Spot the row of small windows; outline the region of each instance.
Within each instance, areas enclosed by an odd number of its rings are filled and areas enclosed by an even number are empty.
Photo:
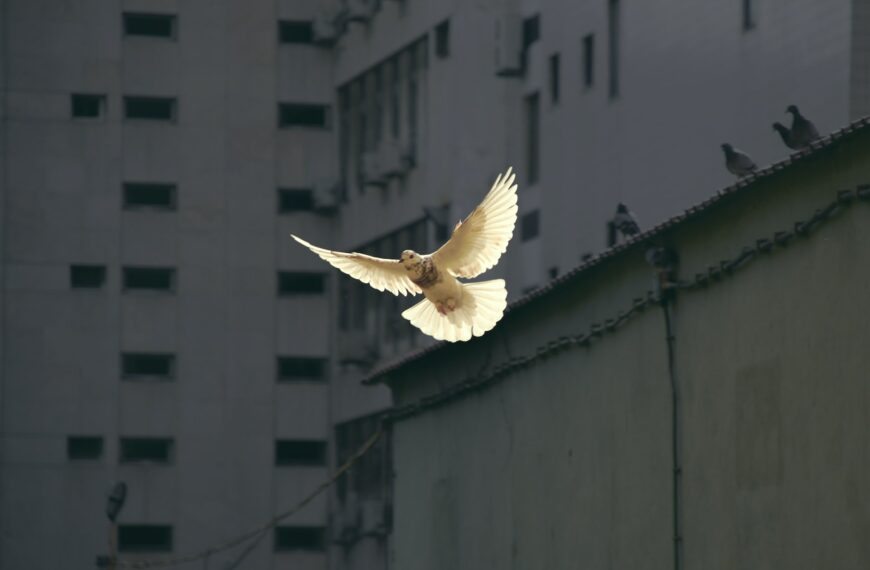
[[[176,288],[176,272],[175,268],[157,267],[123,267],[122,272],[122,286],[125,291],[141,291],[174,292]],[[284,296],[306,294],[323,294],[326,289],[326,273],[279,271],[277,275],[277,295]],[[107,269],[105,265],[73,264],[70,268],[70,286],[74,289],[99,289],[105,286],[107,279]]]
[[[119,441],[119,463],[124,464],[150,463],[167,465],[174,462],[175,450],[175,443],[173,438],[147,437],[122,437]],[[327,442],[320,440],[276,440],[274,446],[274,466],[321,467],[327,465]],[[101,436],[85,435],[67,437],[67,458],[71,461],[98,461],[104,456],[104,441]]]
[[[123,96],[124,115],[126,119],[134,119],[166,121],[175,121],[177,117],[177,99],[170,97],[136,96]],[[73,93],[71,97],[71,115],[75,118],[98,118],[106,115],[107,109],[107,96],[103,94],[93,94]]]
[[[175,270],[171,268],[149,267],[125,267],[122,271],[123,289],[128,290],[159,291],[173,291],[175,287]],[[102,265],[79,265],[75,264],[70,266],[70,286],[74,289],[87,289],[102,288],[106,282],[106,267]]]
[[[117,529],[118,551],[124,553],[138,553],[171,552],[173,548],[174,528],[170,525],[148,524],[120,524]],[[302,551],[323,552],[326,548],[326,531],[324,527],[318,526],[276,526],[273,532],[273,548],[275,552],[290,551]]]
[[[121,377],[126,380],[173,380],[176,376],[176,358],[174,354],[166,353],[138,352],[134,353],[123,353],[121,357]],[[276,380],[280,382],[318,382],[325,381],[327,377],[327,360],[320,357],[296,356],[277,356],[276,361]]]
[[[125,119],[176,122],[178,118],[177,99],[172,97],[133,96],[123,96],[124,115]],[[330,106],[322,104],[300,103],[278,103],[278,126],[282,128],[299,127],[331,128]],[[96,119],[106,115],[108,104],[106,94],[96,94],[74,93],[71,97],[71,117],[81,119]]]
[[[125,12],[122,17],[124,35],[135,36],[178,40],[178,19],[175,14],[155,13],[141,13]],[[280,20],[278,24],[278,39],[280,43],[289,44],[312,44],[315,38],[313,21],[308,20]]]
[[[174,211],[178,209],[177,196],[178,192],[175,184],[168,183],[140,182],[129,182],[123,184],[122,204],[124,209],[131,210],[145,209]],[[315,207],[313,190],[309,188],[278,188],[277,193],[277,213],[288,213],[302,211],[311,211]]]
[[[174,442],[171,438],[159,438],[144,437],[140,438],[120,438],[119,463],[125,464],[147,462],[165,464],[171,463],[173,458]],[[81,435],[83,436],[68,436],[67,441],[67,458],[72,461],[94,461],[102,458],[104,449],[103,438],[99,436]]]

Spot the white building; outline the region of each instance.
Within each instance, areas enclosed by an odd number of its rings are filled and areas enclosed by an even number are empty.
[[[794,102],[826,132],[869,110],[868,7],[855,0],[729,0],[666,5],[615,0],[571,1],[270,0],[67,2],[0,0],[0,201],[2,261],[0,425],[0,567],[87,566],[105,547],[104,494],[109,480],[127,480],[131,494],[121,516],[123,555],[147,548],[185,554],[235,536],[294,503],[365,439],[390,401],[387,390],[358,385],[370,368],[428,342],[397,315],[409,301],[377,293],[329,271],[322,262],[289,239],[290,230],[318,245],[393,256],[406,247],[428,250],[481,199],[498,172],[513,164],[519,175],[521,220],[507,256],[492,274],[506,276],[512,299],[576,265],[583,254],[604,248],[605,223],[619,200],[628,203],[647,228],[728,181],[718,144],[730,141],[765,165],[787,152],[769,126]],[[263,542],[244,561],[253,566],[369,568],[385,565],[389,524],[389,450],[381,447],[329,497],[324,496]]]

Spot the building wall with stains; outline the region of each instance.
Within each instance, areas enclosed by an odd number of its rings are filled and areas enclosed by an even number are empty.
[[[674,366],[669,369],[667,331],[663,307],[650,302],[608,332],[606,325],[652,290],[653,272],[644,259],[645,243],[630,246],[512,310],[492,332],[472,342],[446,346],[385,373],[401,414],[392,425],[395,465],[395,513],[392,562],[396,568],[445,568],[674,567],[674,497],[671,369],[679,393],[677,443],[680,469],[678,523],[685,568],[866,568],[870,562],[870,392],[866,386],[870,357],[865,349],[870,278],[866,265],[870,220],[869,196],[846,203],[860,185],[870,184],[870,133],[866,129],[754,182],[650,238],[651,243],[668,245],[680,253],[679,288],[671,305]],[[593,322],[606,324],[590,341],[534,356],[549,341],[589,332]],[[783,240],[799,221],[809,221],[818,211],[821,221],[806,234]],[[719,262],[739,257],[747,247],[746,262],[723,272]],[[826,211],[844,189],[843,204]]]

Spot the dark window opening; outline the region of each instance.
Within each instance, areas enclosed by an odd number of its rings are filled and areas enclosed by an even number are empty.
[[[525,50],[540,38],[540,16],[537,14],[532,16],[528,17],[523,20],[522,37],[522,42],[523,50]]]
[[[102,458],[103,446],[103,438],[98,436],[71,436],[67,438],[67,457],[71,460],[96,460]]]
[[[324,551],[326,548],[325,529],[321,527],[289,526],[279,526],[274,529],[274,551],[281,551],[298,550],[319,551]]]
[[[539,236],[539,211],[535,210],[522,216],[521,221],[521,241],[528,241]]]
[[[304,44],[309,44],[313,42],[314,35],[313,32],[313,25],[311,21],[290,21],[286,20],[279,22],[279,39],[280,43]]]
[[[168,525],[137,525],[121,524],[118,528],[118,551],[123,552],[171,552],[173,544],[173,527]]]
[[[325,379],[326,375],[326,359],[317,357],[278,357],[277,364],[277,375],[278,381],[321,381]]]
[[[158,97],[149,97],[129,96],[124,98],[124,102],[125,118],[130,119],[153,120],[166,121],[174,121],[176,112],[176,101],[174,98]]]
[[[157,353],[124,353],[122,356],[122,376],[126,378],[149,377],[156,377],[170,379],[174,377],[174,371],[175,359],[174,355]]]
[[[550,95],[551,103],[555,105],[558,103],[560,95],[560,55],[556,53],[550,56],[549,61],[549,66],[550,78],[549,76]]]
[[[278,277],[278,295],[306,294],[320,294],[325,292],[325,274],[319,273],[293,272],[279,272]]]
[[[327,445],[325,441],[307,440],[277,440],[275,443],[275,465],[280,466],[326,466],[326,453]]]
[[[175,38],[176,15],[165,14],[123,13],[123,20],[124,34],[130,36],[140,36],[170,38]]]
[[[620,7],[619,0],[608,0],[608,30],[609,64],[609,97],[613,99],[618,97],[620,89],[619,72],[620,19]]]
[[[159,463],[170,463],[172,454],[173,442],[170,438],[121,438],[120,443],[120,453],[119,462],[124,463],[150,462]]]
[[[278,190],[278,209],[279,213],[286,213],[298,211],[308,211],[313,209],[314,203],[312,190],[304,188],[283,188]]]
[[[594,84],[594,34],[587,34],[582,41],[582,70],[583,86],[590,89]]]
[[[526,166],[527,180],[528,184],[532,184],[537,183],[539,176],[539,124],[540,119],[539,106],[539,95],[536,93],[526,98]]]
[[[435,31],[435,55],[439,58],[445,58],[449,56],[450,47],[449,44],[449,39],[450,25],[449,20],[445,20],[436,26]]]
[[[106,267],[99,265],[70,265],[70,283],[72,288],[100,288],[105,284],[106,278]]]
[[[753,29],[756,27],[755,12],[755,8],[753,0],[742,0],[742,26],[744,31],[748,31]]]
[[[99,118],[105,111],[106,95],[78,94],[73,94],[71,97],[71,113],[73,117],[80,118]]]
[[[123,286],[125,290],[141,290],[164,291],[171,291],[174,286],[174,270],[167,268],[146,268],[140,267],[136,268],[128,267],[123,269]]]
[[[390,130],[391,136],[395,139],[399,138],[400,130],[400,88],[399,67],[397,59],[395,57],[389,64],[390,74],[389,95],[389,114]]]
[[[170,210],[176,210],[176,187],[174,184],[160,183],[125,183],[123,187],[123,201],[124,207],[128,209],[145,208],[150,208]]]
[[[281,103],[279,106],[279,127],[290,127],[294,126],[328,128],[328,106],[316,104],[301,104]]]
[[[384,499],[390,479],[389,459],[391,455],[388,437],[377,442],[368,453],[357,459],[353,468],[337,481],[336,490],[340,502],[345,503],[349,492],[353,492],[358,499]],[[379,428],[381,419],[378,413],[335,425],[335,459],[337,465],[344,465],[366,443]]]
[[[351,95],[349,86],[345,86],[339,90],[339,130],[338,134],[339,142],[339,162],[340,178],[343,191],[342,200],[347,202],[347,190],[349,183],[349,177],[348,173],[349,169],[350,151],[351,119]]]
[[[373,87],[372,110],[372,127],[371,131],[372,139],[369,144],[369,149],[376,149],[380,143],[382,135],[383,111],[384,100],[383,102],[382,66],[378,66],[371,74],[371,83]]]

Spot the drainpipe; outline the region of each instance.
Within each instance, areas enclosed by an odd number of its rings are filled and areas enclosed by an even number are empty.
[[[665,319],[669,380],[670,378],[671,404],[671,436],[672,456],[673,546],[674,570],[682,570],[682,499],[681,495],[682,483],[682,436],[681,403],[675,368],[675,337],[672,325],[672,307],[673,299],[671,295],[663,295],[661,301]]]
[[[673,555],[674,570],[683,570],[682,504],[682,426],[680,393],[676,374],[675,353],[676,338],[673,327],[673,308],[676,296],[678,256],[673,249],[666,247],[652,247],[647,250],[645,257],[656,270],[655,288],[664,316],[667,351],[667,361],[671,400],[671,440],[672,462],[672,511]]]

